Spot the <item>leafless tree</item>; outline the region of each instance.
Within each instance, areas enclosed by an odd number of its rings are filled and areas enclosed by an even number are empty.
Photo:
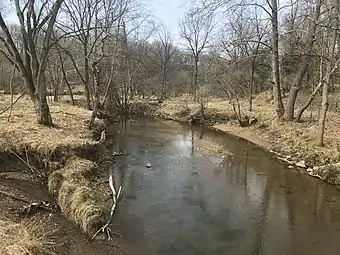
[[[306,38],[305,47],[304,52],[302,56],[302,60],[300,62],[300,66],[290,90],[287,102],[285,115],[285,119],[289,121],[294,120],[294,116],[295,104],[298,93],[301,88],[302,82],[308,68],[309,63],[311,59],[311,56],[313,48],[313,44],[315,40],[315,35],[318,21],[320,16],[320,12],[323,0],[317,0],[316,3],[314,12],[312,20],[311,19],[310,24]]]
[[[198,72],[199,62],[200,56],[204,49],[208,47],[209,40],[214,26],[213,21],[213,16],[200,11],[193,9],[186,13],[183,19],[179,22],[180,32],[181,37],[185,40],[187,47],[191,53],[193,60],[193,86],[191,89],[195,101],[196,99],[196,92],[198,88],[197,80],[198,76]]]
[[[334,68],[333,65],[337,66],[336,60],[336,56],[340,54],[336,50],[337,41],[338,37],[339,20],[340,11],[339,0],[334,0],[330,2],[332,3],[331,14],[329,19],[330,21],[331,28],[328,28],[330,36],[329,37],[329,42],[328,47],[329,51],[328,60],[326,68],[326,76],[323,82],[322,101],[321,111],[319,119],[318,135],[317,142],[318,146],[324,146],[324,132],[325,128],[326,116],[329,105],[328,97],[329,89],[330,78]]]
[[[0,39],[6,47],[6,51],[1,50],[8,60],[13,63],[20,72],[25,82],[25,85],[34,104],[36,110],[38,123],[45,125],[52,126],[53,124],[49,108],[46,97],[45,71],[47,66],[48,56],[51,46],[51,36],[56,19],[63,0],[56,0],[51,6],[51,1],[43,1],[38,8],[34,0],[27,0],[22,7],[21,1],[15,0],[14,2],[18,20],[20,24],[20,28],[23,50],[22,55],[16,45],[8,27],[0,11],[0,26],[4,35]]]
[[[151,52],[153,56],[151,58],[157,66],[161,71],[161,93],[160,100],[163,101],[166,97],[166,85],[168,81],[168,75],[170,71],[171,67],[171,61],[176,49],[173,44],[173,39],[170,33],[164,25],[161,25],[157,32],[156,31],[157,36],[156,40],[150,47]]]

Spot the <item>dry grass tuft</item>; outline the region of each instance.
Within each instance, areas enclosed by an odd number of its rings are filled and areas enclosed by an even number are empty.
[[[85,176],[91,175],[92,170],[96,168],[96,164],[91,161],[73,156],[67,160],[65,167],[53,173],[49,176],[48,184],[49,190],[52,194],[56,194],[58,201],[58,203],[64,215],[69,219],[75,222],[83,231],[85,233],[89,235],[93,233],[104,221],[104,197],[103,193],[99,193],[92,184]]]
[[[55,230],[50,230],[50,225],[43,222],[36,220],[25,221],[20,223],[16,223],[6,220],[0,220],[0,255],[22,255],[45,254],[55,254],[53,251],[53,246],[56,244],[52,241]]]
[[[0,122],[0,150],[4,152],[9,151],[9,149],[20,152],[26,149],[39,153],[42,155],[48,155],[58,150],[65,151],[74,148],[79,148],[95,142],[91,139],[91,133],[87,129],[85,122],[90,118],[90,111],[77,107],[61,103],[50,103],[50,108],[55,128],[51,128],[43,126],[37,124],[33,104],[28,97],[24,97],[17,102],[13,107],[12,116],[9,123],[7,120],[8,112],[1,115]],[[10,96],[0,95],[0,111],[5,110],[10,104]]]

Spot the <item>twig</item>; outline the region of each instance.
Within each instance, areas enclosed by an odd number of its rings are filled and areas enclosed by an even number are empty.
[[[10,152],[12,153],[26,165],[27,165],[32,172],[33,173],[35,174],[36,173],[34,169],[30,166],[29,162],[27,162],[22,158],[15,152],[11,149],[9,147]]]
[[[10,112],[8,118],[7,122],[8,121],[9,122],[11,117],[13,106],[13,86],[12,86],[15,74],[15,73],[16,68],[14,64],[13,67],[13,68],[10,81],[10,87],[11,99]]]
[[[110,225],[111,222],[115,211],[116,209],[117,203],[121,195],[122,190],[122,186],[119,187],[118,193],[117,194],[113,184],[113,180],[112,173],[110,173],[109,180],[109,185],[112,192],[112,196],[113,202],[110,213],[110,215],[109,219],[103,227],[102,227],[93,235],[92,240],[101,232],[106,233],[108,237],[108,241],[112,239],[112,233],[121,237],[122,235],[118,233],[112,231],[109,225]]]
[[[0,111],[0,115],[4,113],[10,109],[11,109],[12,106],[17,103],[18,100],[24,96],[27,92],[26,90],[25,92],[18,97],[11,105],[1,112]]]

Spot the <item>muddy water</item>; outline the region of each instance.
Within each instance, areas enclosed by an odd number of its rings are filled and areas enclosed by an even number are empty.
[[[112,166],[117,184],[124,185],[124,196],[120,204],[115,220],[126,241],[139,254],[151,255],[156,254],[181,254],[185,255],[212,254],[327,254],[340,254],[340,192],[333,186],[281,165],[267,153],[244,141],[202,128],[183,125],[176,123],[145,120],[124,122],[111,127],[112,132],[117,129],[121,131],[112,150],[124,152],[123,156],[117,157],[117,163]],[[217,155],[206,154],[196,146],[204,141],[223,147]],[[150,168],[145,167],[147,163],[152,164]]]

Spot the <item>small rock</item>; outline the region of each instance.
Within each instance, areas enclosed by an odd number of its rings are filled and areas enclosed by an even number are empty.
[[[146,163],[145,167],[146,165],[146,168],[151,168],[152,167],[151,163]]]
[[[291,165],[288,166],[289,169],[293,169],[295,167]]]
[[[304,160],[297,162],[295,165],[302,168],[306,168],[306,165]]]
[[[121,152],[114,152],[113,151],[112,156],[121,156],[124,154]]]

